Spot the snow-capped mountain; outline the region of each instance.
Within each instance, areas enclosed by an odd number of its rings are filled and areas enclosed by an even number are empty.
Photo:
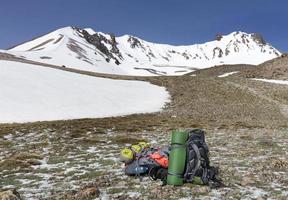
[[[126,35],[119,37],[115,37],[115,35],[96,32],[90,28],[86,29],[81,29],[73,27],[65,27],[33,40],[17,46],[7,51],[9,53],[24,58],[35,61],[90,71],[103,73],[127,75],[181,75],[199,69],[226,64],[259,64],[268,60],[272,59],[281,55],[279,51],[265,41],[260,34],[240,32],[234,32],[224,36],[218,34],[215,40],[202,44],[198,44],[186,46],[175,46],[148,42],[134,36]]]

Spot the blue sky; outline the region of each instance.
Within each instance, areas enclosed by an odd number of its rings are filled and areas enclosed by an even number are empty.
[[[216,33],[221,33],[225,34],[239,30],[247,32],[257,32],[262,34],[266,40],[281,51],[288,51],[288,28],[287,24],[288,18],[288,1],[282,0],[181,0],[10,0],[1,2],[0,9],[0,48],[4,49],[65,26],[77,26],[81,28],[91,27],[95,30],[119,35],[128,34],[134,35],[151,42],[165,43],[177,45],[200,43],[214,39]]]

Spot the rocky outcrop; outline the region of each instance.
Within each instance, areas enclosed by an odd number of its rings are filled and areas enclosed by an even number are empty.
[[[87,51],[86,53],[85,49],[81,48],[81,47],[76,40],[70,38],[67,43],[66,45],[68,49],[69,49],[75,53],[77,54],[77,58],[80,59],[84,59],[88,60],[89,58],[85,55],[87,55]]]
[[[138,47],[139,48],[143,48],[141,49],[145,50],[144,46],[143,46],[139,40],[140,39],[134,38],[136,37],[129,36],[128,40],[126,40],[130,43],[130,47],[133,48]]]
[[[110,35],[111,39],[110,41],[108,40],[112,47],[111,50],[111,52],[115,54],[122,60],[123,60],[122,53],[121,55],[120,51],[117,46],[118,42],[117,44],[115,34],[111,33]]]
[[[102,53],[106,56],[106,61],[108,62],[112,59],[114,59],[115,63],[115,64],[119,65],[120,63],[120,62],[116,57],[116,55],[119,59],[123,59],[123,58],[117,46],[117,43],[114,34],[110,34],[110,40],[108,39],[103,35],[99,33],[94,33],[96,34],[91,35],[85,30],[77,29],[77,31],[81,33],[86,41],[94,46]],[[111,45],[111,49],[108,49],[105,43]],[[115,55],[115,56],[113,55],[114,53]]]
[[[217,33],[215,38],[218,42],[219,41],[223,38],[222,34],[218,33]]]
[[[181,56],[185,57],[186,60],[190,59],[189,58],[188,54],[185,52],[181,54],[183,55]]]
[[[98,188],[94,186],[95,187],[90,187],[86,188],[79,192],[76,196],[78,198],[75,198],[81,200],[84,199],[89,199],[93,197],[94,198],[99,197],[100,193],[99,189]]]
[[[253,39],[255,39],[253,40],[259,44],[266,45],[266,42],[261,34],[257,33],[253,33],[252,36]]]
[[[223,56],[223,52],[221,48],[217,47],[216,46],[213,50],[213,57],[214,59],[217,55],[218,58],[221,58]]]
[[[225,56],[228,56],[230,52],[227,47],[225,50]]]

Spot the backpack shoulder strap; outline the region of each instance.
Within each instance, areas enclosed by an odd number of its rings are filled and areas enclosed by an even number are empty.
[[[184,174],[184,178],[186,181],[187,182],[192,182],[196,173],[196,171],[200,168],[201,164],[200,160],[201,158],[200,152],[198,147],[192,142],[190,142],[187,146],[187,158],[186,169]]]

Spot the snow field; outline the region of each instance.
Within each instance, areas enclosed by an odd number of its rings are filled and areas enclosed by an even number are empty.
[[[88,76],[27,64],[5,61],[0,61],[0,123],[25,122],[87,118],[93,118],[117,116],[140,113],[158,112],[169,100],[169,95],[165,88],[156,86],[146,82],[138,81],[115,80]]]

